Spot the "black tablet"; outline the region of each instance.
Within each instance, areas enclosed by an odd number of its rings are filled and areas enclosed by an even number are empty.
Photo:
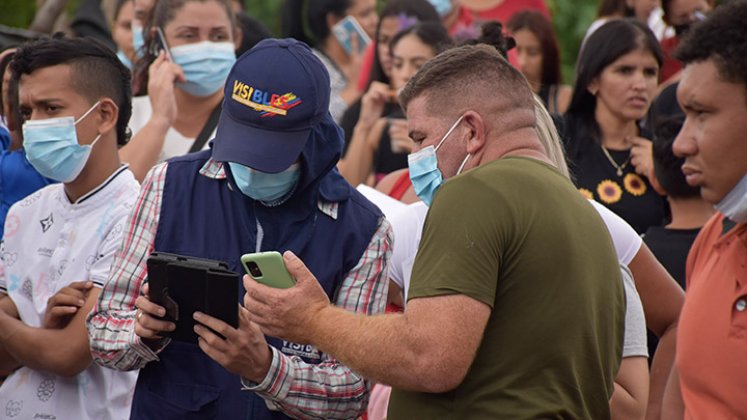
[[[162,334],[175,340],[197,344],[197,335],[193,330],[195,323],[192,313],[199,311],[220,319],[235,328],[238,328],[238,312],[240,281],[240,275],[230,270],[224,262],[187,256],[158,252],[152,252],[147,262],[150,300],[166,308],[166,314],[163,319],[176,323],[176,330]]]

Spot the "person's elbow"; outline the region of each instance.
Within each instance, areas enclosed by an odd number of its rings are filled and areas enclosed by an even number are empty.
[[[71,378],[77,376],[89,367],[93,361],[87,341],[85,346],[76,345],[68,349],[58,352],[51,362],[48,370],[60,376],[67,378]]]
[[[415,370],[417,373],[417,384],[421,388],[420,391],[430,393],[442,393],[451,391],[458,387],[463,381],[466,376],[472,362],[462,355],[455,354],[453,355],[444,354],[440,352],[434,352],[419,358]]]
[[[89,367],[91,363],[91,359],[86,363],[68,363],[67,366],[60,367],[59,371],[55,372],[58,375],[67,378],[73,378],[77,376]]]
[[[614,392],[610,400],[611,418],[614,420],[642,420],[645,416],[648,401],[649,387],[649,379],[647,357],[623,357],[615,382]]]

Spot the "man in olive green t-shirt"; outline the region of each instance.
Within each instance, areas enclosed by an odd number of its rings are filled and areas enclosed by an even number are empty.
[[[429,393],[393,390],[389,410],[389,418],[438,418],[456,415],[474,418],[539,418],[559,415],[568,418],[603,418],[609,416],[608,402],[619,361],[624,304],[619,297],[619,267],[601,219],[572,185],[551,166],[532,158],[508,157],[482,165],[442,185],[428,213],[408,295],[410,302],[436,296],[465,295],[489,307],[490,312],[480,345],[464,380],[448,393]]]
[[[388,418],[540,418],[597,419],[610,417],[609,402],[621,357],[625,303],[619,267],[606,227],[592,206],[552,167],[535,131],[534,103],[526,80],[490,46],[469,46],[449,50],[429,62],[411,79],[399,97],[408,116],[408,129],[418,151],[409,157],[411,176],[417,194],[431,205],[413,270],[408,304],[404,314],[369,317],[352,314],[331,305],[311,273],[295,255],[286,251],[285,263],[298,282],[295,287],[284,290],[271,289],[246,278],[246,308],[264,333],[295,342],[312,344],[368,378],[393,386]]]

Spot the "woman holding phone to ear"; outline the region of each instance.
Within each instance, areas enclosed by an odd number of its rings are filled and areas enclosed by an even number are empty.
[[[212,136],[219,112],[218,108],[222,101],[224,84],[229,71],[236,59],[234,51],[240,41],[230,2],[226,0],[159,0],[154,7],[144,29],[146,55],[143,59],[149,62],[148,73],[141,76],[147,78],[148,96],[133,98],[133,115],[129,123],[134,135],[130,142],[120,150],[120,158],[129,164],[137,179],[141,181],[152,166],[169,158],[204,148]],[[170,52],[172,62],[163,48],[164,40]],[[162,31],[163,37],[159,36],[158,29]]]
[[[352,16],[371,39],[378,24],[378,15],[376,11],[376,0],[286,0],[283,7],[282,16],[283,36],[296,38],[313,47],[313,52],[323,63],[330,75],[331,94],[330,101],[330,112],[338,125],[346,109],[362,95],[356,85],[362,63],[362,53],[353,48],[352,52],[348,53],[334,35],[332,31],[333,26],[348,16]],[[309,30],[309,35],[304,31],[305,27]],[[354,45],[358,43],[356,38]]]
[[[374,184],[388,173],[407,167],[407,154],[412,151],[412,142],[408,135],[406,119],[399,106],[386,118],[382,118],[385,109],[389,103],[397,104],[397,92],[404,87],[408,80],[429,60],[453,44],[446,30],[440,22],[424,22],[407,28],[395,35],[390,44],[391,65],[391,84],[373,81],[362,99],[360,115],[344,157],[338,165],[341,174],[353,185],[363,183]]]

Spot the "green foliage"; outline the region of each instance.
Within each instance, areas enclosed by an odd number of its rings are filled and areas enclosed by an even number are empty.
[[[586,30],[595,18],[597,6],[597,1],[593,0],[548,0],[548,6],[550,7],[561,50],[562,70],[564,81],[568,84],[573,84],[575,76],[575,62]]]
[[[283,2],[282,0],[245,0],[246,8],[246,13],[251,16],[256,18],[265,24],[270,31],[276,36],[280,36],[281,29],[280,17],[280,13]]]
[[[36,2],[33,0],[2,0],[2,13],[0,13],[0,24],[6,25],[11,27],[24,28],[28,28],[32,22],[36,11]],[[68,16],[72,17],[83,0],[68,0],[65,10]]]
[[[553,22],[560,42],[563,75],[566,83],[573,84],[575,62],[584,33],[594,19],[597,6],[597,0],[546,0],[553,16]],[[32,0],[2,0],[2,13],[0,13],[0,24],[23,28],[27,28],[33,19],[36,3]],[[282,0],[244,0],[248,14],[255,17],[264,23],[273,34],[280,36],[280,12],[283,2]],[[67,9],[68,13],[72,14],[82,0],[70,0]],[[386,0],[378,0],[380,7]]]
[[[33,19],[35,11],[35,4],[33,0],[2,0],[2,13],[0,13],[0,24],[1,24],[13,27],[26,28],[30,25]]]

